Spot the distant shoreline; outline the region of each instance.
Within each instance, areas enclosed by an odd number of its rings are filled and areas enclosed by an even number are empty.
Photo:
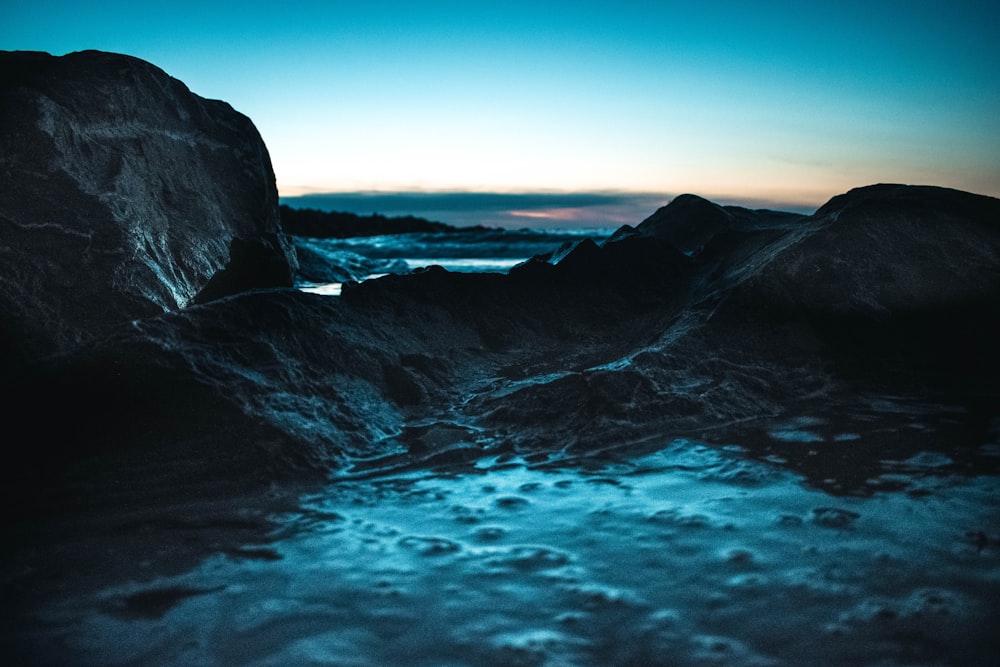
[[[414,192],[331,192],[279,197],[281,205],[296,209],[351,213],[359,216],[416,217],[460,228],[481,226],[513,229],[526,228],[561,229],[604,229],[637,224],[653,212],[671,201],[676,195],[661,193],[592,192]],[[710,197],[720,204],[812,214],[819,205],[811,203],[745,200]]]
[[[375,214],[364,216],[349,212],[331,211],[324,211],[308,208],[295,208],[281,204],[279,211],[284,231],[290,235],[318,238],[345,238],[389,235],[418,232],[423,233],[448,233],[458,231],[456,227],[442,223],[412,216],[389,217],[379,214]]]

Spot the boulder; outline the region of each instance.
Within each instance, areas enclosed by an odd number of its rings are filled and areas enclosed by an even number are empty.
[[[0,52],[0,363],[7,368],[73,349],[107,334],[120,324],[252,288],[292,285],[296,257],[280,226],[275,181],[267,150],[251,121],[224,102],[201,98],[152,64],[128,56],[88,51],[57,57],[37,52]]]
[[[1000,199],[939,187],[881,184],[858,188],[832,199],[793,231],[760,251],[752,264],[744,270],[745,279],[725,295],[711,322],[714,330],[772,331],[774,326],[796,326],[797,338],[807,335],[819,340],[843,373],[879,384],[947,381],[952,389],[991,385],[1000,371],[1000,273]]]
[[[615,234],[618,238],[632,233],[668,242],[680,251],[688,255],[700,253],[707,245],[730,232],[757,232],[769,229],[787,229],[798,224],[805,216],[799,214],[761,209],[751,209],[735,206],[721,206],[694,194],[682,194],[647,218],[634,229],[627,226]]]
[[[758,299],[787,309],[883,319],[906,313],[931,311],[966,303],[989,304],[1000,291],[1000,199],[937,187],[882,184],[858,188],[832,199],[811,217],[808,237],[790,246],[747,282],[746,289],[754,292]]]

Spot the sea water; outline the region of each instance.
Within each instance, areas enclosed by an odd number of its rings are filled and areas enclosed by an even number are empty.
[[[342,253],[350,253],[352,257],[360,256],[375,263],[377,270],[364,275],[355,276],[359,280],[376,279],[388,273],[405,273],[433,266],[439,266],[451,272],[478,272],[506,273],[515,266],[535,256],[553,252],[565,245],[589,238],[599,242],[609,237],[614,230],[605,228],[560,230],[522,229],[515,230],[475,228],[446,233],[415,233],[341,239],[309,239],[309,248],[322,253],[336,266]],[[331,296],[340,296],[342,283],[299,282],[298,288],[304,291]]]

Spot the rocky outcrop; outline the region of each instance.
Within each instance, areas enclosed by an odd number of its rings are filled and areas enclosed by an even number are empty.
[[[339,300],[287,290],[249,293],[137,321],[86,349],[35,368],[29,379],[7,387],[1,399],[15,415],[42,401],[67,406],[60,420],[32,426],[39,447],[34,478],[48,477],[56,460],[70,471],[96,455],[104,471],[127,470],[131,485],[176,489],[176,479],[208,489],[212,480],[245,480],[369,473],[416,465],[454,464],[488,455],[521,455],[539,463],[620,450],[635,454],[682,435],[713,443],[739,442],[754,455],[802,463],[817,484],[854,475],[862,486],[903,430],[930,433],[929,416],[872,407],[874,394],[951,403],[968,414],[962,428],[987,429],[996,388],[1000,318],[997,309],[997,200],[952,191],[882,186],[856,191],[794,224],[769,214],[719,232],[690,256],[669,241],[631,232],[599,245],[589,240],[518,266],[507,275],[450,273],[438,267],[346,286]],[[773,433],[786,433],[799,418],[816,431],[829,422],[850,433],[865,449],[825,448],[822,466]],[[928,434],[919,445],[932,450],[936,442]]]
[[[871,393],[946,399],[982,416],[1000,369],[995,342],[1000,336],[997,200],[937,189],[879,186],[857,190],[792,225],[785,216],[749,215],[717,233],[690,256],[665,239],[627,232],[600,246],[589,240],[514,268],[509,275],[448,273],[439,267],[346,286],[340,300],[287,291],[249,294],[142,321],[77,357],[77,366],[58,365],[18,391],[18,400],[58,400],[81,409],[79,418],[52,427],[90,420],[86,440],[129,448],[150,446],[149,425],[165,442],[211,441],[211,451],[232,469],[313,471],[379,469],[430,461],[457,461],[493,452],[553,459],[604,450],[656,448],[666,435],[771,447],[769,433],[794,414],[818,415],[868,428]],[[124,429],[120,413],[142,415],[140,429]],[[47,441],[69,441],[71,434],[53,433]],[[890,447],[882,436],[871,452]],[[198,425],[188,434],[176,424]]]
[[[933,414],[887,404],[950,405],[967,440],[987,442],[1000,373],[1000,200],[941,188],[883,185],[854,189],[807,216],[720,206],[691,195],[680,197],[635,228],[624,228],[602,245],[586,239],[525,262],[504,275],[450,273],[438,267],[346,285],[339,299],[286,290],[246,290],[290,283],[295,259],[279,228],[273,179],[263,146],[249,121],[222,103],[202,100],[149,64],[125,57],[86,52],[58,59],[40,54],[6,54],[3,79],[0,308],[5,366],[0,391],[11,433],[29,434],[22,467],[9,467],[1,487],[23,501],[26,489],[59,489],[39,501],[44,505],[114,488],[175,495],[182,486],[203,493],[222,486],[467,462],[488,454],[545,463],[627,449],[631,456],[682,435],[720,444],[739,442],[749,454],[798,466],[817,484],[854,475],[861,486],[905,431],[933,450]],[[345,255],[342,276],[321,265],[332,241],[308,239],[309,275],[325,279],[353,277],[370,268]],[[38,405],[59,406],[59,419],[35,419]],[[831,445],[806,451],[795,437]]]
[[[151,64],[126,56],[97,52],[80,52],[57,58],[44,53],[6,52],[0,54],[0,360],[7,367],[40,357],[66,352],[103,336],[120,324],[250,288],[293,284],[295,253],[280,229],[277,194],[267,151],[251,121],[223,102],[201,98]]]
[[[965,304],[989,305],[1000,289],[1000,203],[996,199],[943,188],[894,185],[876,185],[852,190],[833,199],[817,211],[802,228],[808,235],[782,251],[748,279],[735,298],[753,299],[776,308],[847,317],[857,316],[883,320],[906,313],[942,310]]]
[[[845,373],[864,376],[864,382],[949,381],[956,387],[988,383],[1000,375],[1000,352],[995,344],[1000,328],[1000,200],[944,188],[884,184],[855,189],[830,201],[796,229],[758,253],[751,265],[742,269],[743,280],[727,294],[713,316],[714,329],[804,326]]]

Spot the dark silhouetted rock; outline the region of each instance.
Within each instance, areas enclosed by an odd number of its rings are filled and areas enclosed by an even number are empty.
[[[809,236],[785,249],[749,280],[743,290],[753,290],[756,298],[785,309],[884,319],[903,313],[944,309],[960,304],[986,302],[1000,290],[1000,200],[943,188],[893,185],[878,185],[855,189],[833,199],[808,220]]]
[[[28,52],[0,52],[0,240],[0,357],[6,365],[69,350],[104,334],[121,323],[251,288],[293,284],[294,251],[281,232],[274,178],[266,148],[251,121],[223,102],[203,99],[153,65],[131,57],[90,51],[60,57]]]
[[[627,226],[616,233],[616,237],[635,233],[669,242],[680,251],[689,255],[699,252],[714,239],[730,231],[751,232],[793,225],[804,217],[798,214],[767,210],[755,210],[732,206],[721,206],[696,195],[684,194],[675,198],[667,205],[659,209],[634,229]]]
[[[546,334],[561,330],[567,343],[557,356],[544,357],[511,374],[510,389],[480,393],[469,405],[467,413],[529,451],[583,452],[623,448],[632,453],[666,433],[737,442],[769,452],[775,440],[763,426],[789,413],[837,414],[833,420],[867,429],[874,411],[869,396],[884,393],[910,400],[934,400],[962,406],[964,438],[988,438],[1000,370],[1000,200],[931,187],[871,186],[840,196],[809,217],[722,207],[691,197],[680,210],[683,234],[667,233],[652,238],[638,230],[616,234],[602,248],[588,242],[562,252],[562,261],[548,270],[537,259],[511,272],[510,280],[530,280],[537,308],[551,314]],[[879,463],[853,453],[850,462],[824,450],[824,456],[802,462],[802,469],[811,479],[856,479],[859,486]],[[889,451],[903,442],[884,435],[864,436],[872,451]],[[689,240],[690,259],[654,249],[653,241],[671,246]],[[575,277],[552,298],[545,297],[545,284],[557,284],[561,272]],[[602,303],[605,320],[587,312],[584,293]],[[904,428],[882,413],[883,434]],[[599,286],[583,277],[588,266],[605,281]],[[657,257],[674,271],[653,271]],[[709,234],[697,228],[703,213]],[[570,285],[586,285],[578,294]]]
[[[732,217],[721,207],[696,195],[686,194],[677,197],[666,206],[659,209],[636,228],[639,233],[669,242],[682,252],[689,253],[697,251],[716,235],[732,227]]]
[[[952,379],[954,385],[991,380],[1000,374],[1000,352],[994,342],[1000,339],[1000,200],[943,188],[894,185],[878,185],[855,189],[830,201],[793,233],[757,254],[757,266],[725,299],[715,316],[714,327],[726,327],[794,322],[807,327],[841,365],[883,382],[913,380],[912,373]]]

